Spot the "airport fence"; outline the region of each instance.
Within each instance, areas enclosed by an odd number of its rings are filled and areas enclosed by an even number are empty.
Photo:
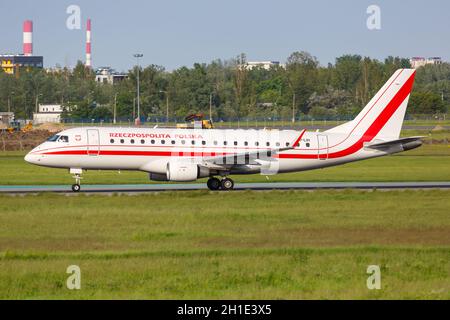
[[[317,116],[303,115],[292,120],[292,118],[270,117],[249,117],[235,118],[237,117],[219,118],[213,117],[212,121],[217,128],[279,128],[281,129],[298,128],[302,126],[311,127],[325,127],[338,125],[353,119],[353,116]],[[114,120],[109,118],[101,119],[65,119],[61,121],[65,124],[71,126],[123,126],[128,127],[135,126],[137,122],[130,118],[122,118]],[[450,125],[450,121],[445,113],[437,115],[407,115],[405,118],[405,124],[416,125],[435,125],[439,124],[446,125]],[[153,127],[155,126],[164,127],[166,126],[173,127],[180,123],[185,123],[184,117],[167,118],[162,116],[151,116],[147,117],[141,117],[139,120],[141,126]],[[209,120],[209,117],[204,118]]]

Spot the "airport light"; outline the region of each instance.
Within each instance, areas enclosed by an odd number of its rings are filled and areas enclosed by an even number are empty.
[[[137,114],[140,122],[140,88],[139,77],[140,69],[139,58],[143,58],[143,54],[139,53],[137,53],[133,55],[136,59],[137,61]]]

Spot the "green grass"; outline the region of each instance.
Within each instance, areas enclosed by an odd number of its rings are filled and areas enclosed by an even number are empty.
[[[407,152],[380,158],[367,160],[325,169],[276,175],[267,178],[272,182],[318,181],[320,182],[343,181],[450,181],[450,148],[446,145],[425,145],[420,148]],[[73,184],[73,179],[67,170],[46,168],[31,165],[22,160],[26,152],[0,152],[0,169],[1,185]],[[148,180],[148,175],[142,172],[114,171],[93,171],[84,172],[82,184],[135,184],[156,183]],[[267,182],[266,176],[250,175],[248,176],[234,176],[235,182]]]
[[[425,191],[319,191],[315,192],[291,191],[217,193],[205,191],[150,194],[134,196],[69,196],[48,194],[21,196],[0,196],[0,298],[24,299],[69,298],[136,298],[291,299],[331,298],[344,299],[450,299],[450,191],[429,190]],[[82,290],[72,291],[66,288],[66,268],[73,264],[81,266]],[[382,273],[382,291],[366,289],[367,265],[380,265]]]

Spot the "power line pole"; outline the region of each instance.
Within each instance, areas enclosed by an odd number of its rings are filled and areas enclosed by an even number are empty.
[[[139,77],[140,71],[139,58],[143,57],[143,54],[137,53],[133,55],[136,58],[137,62],[137,118],[139,118],[139,125],[140,123],[140,84]]]
[[[292,108],[292,123],[295,123],[295,110],[296,94],[294,93],[293,92]]]
[[[43,95],[41,94],[36,94],[35,105],[35,112],[38,113],[39,111],[38,107],[39,101],[39,97]]]
[[[210,94],[209,105],[209,120],[212,121],[212,94]]]
[[[113,123],[116,124],[116,112],[117,98],[117,94],[119,93],[116,93],[114,99],[114,103],[113,118]]]

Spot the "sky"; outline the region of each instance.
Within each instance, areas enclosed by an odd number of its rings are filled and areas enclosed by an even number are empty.
[[[74,66],[78,60],[85,61],[85,44],[86,18],[92,18],[92,57],[94,67],[110,66],[119,71],[126,71],[136,64],[133,54],[138,52],[143,54],[141,65],[156,64],[171,70],[183,66],[191,66],[196,62],[207,63],[215,59],[229,59],[245,52],[249,61],[262,60],[272,60],[284,62],[293,51],[307,51],[316,56],[322,65],[334,62],[336,57],[345,54],[356,54],[382,59],[390,55],[403,57],[420,56],[439,56],[450,62],[450,0],[370,0],[313,0],[309,1],[291,0],[93,0],[30,0],[10,1],[0,0],[0,53],[22,53],[22,25],[24,20],[31,19],[34,24],[34,54],[44,56],[44,67],[63,66]],[[71,4],[80,7],[81,29],[67,29],[66,22],[70,15],[65,12]],[[371,4],[380,7],[380,30],[370,30],[367,26],[367,9]]]

